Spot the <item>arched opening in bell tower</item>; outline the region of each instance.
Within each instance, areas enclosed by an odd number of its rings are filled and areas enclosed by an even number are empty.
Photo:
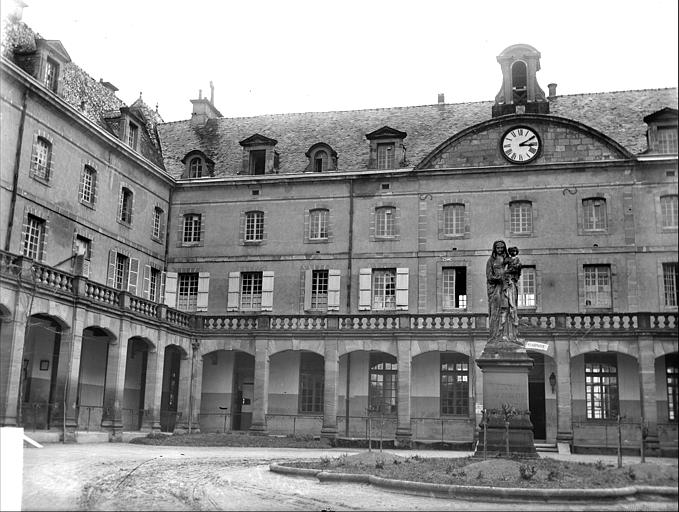
[[[513,102],[515,104],[526,104],[527,100],[527,68],[526,63],[520,60],[516,60],[512,65],[512,80]]]

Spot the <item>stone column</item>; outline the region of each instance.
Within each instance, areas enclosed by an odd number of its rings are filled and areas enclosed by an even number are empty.
[[[254,387],[253,414],[250,430],[261,432],[266,432],[267,428],[266,423],[266,416],[268,405],[269,358],[268,347],[268,340],[257,338],[255,341],[255,354]]]
[[[125,373],[129,332],[129,321],[123,317],[120,321],[119,337],[117,341],[109,342],[108,351],[108,359],[106,373],[106,379],[104,401],[104,413],[102,423],[102,427],[109,430],[112,434],[111,441],[122,441],[122,410],[124,387]]]
[[[67,340],[62,337],[62,348],[61,353],[65,358],[65,367],[64,378],[66,409],[66,429],[64,442],[76,442],[75,433],[78,428],[78,417],[79,413],[78,404],[78,398],[79,381],[83,333],[85,327],[86,311],[79,307],[75,309],[74,321],[70,331],[70,335]],[[60,369],[57,383],[60,387],[60,382],[61,368]],[[60,356],[60,368],[61,366],[61,354]],[[65,345],[69,346],[67,351]]]
[[[337,389],[339,372],[338,339],[326,339],[324,349],[324,393],[323,424],[321,432],[321,436],[333,439],[337,437]]]
[[[398,393],[397,418],[396,440],[398,445],[407,447],[411,446],[412,441],[411,418],[411,402],[410,398],[411,382],[411,340],[410,336],[405,337],[397,336],[396,339],[397,346],[398,380]]]
[[[161,352],[158,347],[158,340],[156,340],[156,346],[147,352],[147,361],[144,400],[144,411],[142,421],[142,430],[146,431],[153,430],[155,399],[156,395],[155,391],[156,387],[158,367],[162,367],[162,361],[159,366],[158,354]]]
[[[152,390],[147,390],[146,394],[150,401],[146,408],[150,411],[150,422],[152,431],[157,432],[161,431],[161,411],[162,389],[164,372],[165,352],[167,341],[167,332],[160,331],[158,345],[154,353],[149,354],[149,364],[152,356],[154,369],[154,372],[148,372],[147,379],[147,385],[149,385],[149,376],[153,379]]]
[[[562,449],[569,447],[573,440],[572,417],[571,368],[570,343],[570,336],[563,334],[554,334],[554,345],[557,380],[557,442]]]
[[[202,391],[203,363],[202,353],[196,350],[194,360],[192,402],[191,432],[197,433],[200,432],[200,415]]]
[[[190,402],[189,398],[191,391],[192,350],[189,345],[189,353],[183,356],[180,362],[180,372],[177,402],[177,411],[180,413],[175,424],[175,432],[188,432],[189,408]]]
[[[651,335],[640,335],[638,339],[639,349],[640,396],[642,417],[646,422],[648,428],[647,435],[645,442],[646,455],[659,455],[659,441],[657,425],[658,421],[658,416],[656,400],[655,364],[654,341]]]
[[[0,341],[0,385],[0,426],[18,426],[17,410],[22,371],[24,345],[26,330],[27,312],[22,304],[29,304],[30,297],[17,291],[16,293],[25,296],[17,298],[12,322],[3,322]]]

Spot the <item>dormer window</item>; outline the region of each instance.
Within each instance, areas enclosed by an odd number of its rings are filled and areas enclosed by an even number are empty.
[[[648,148],[647,152],[659,154],[677,154],[678,150],[678,136],[677,132],[678,122],[678,110],[668,107],[647,116],[643,120],[648,126],[647,134],[648,144]]]
[[[203,160],[199,157],[195,157],[190,160],[189,167],[189,178],[198,178],[202,177],[203,173]]]
[[[337,153],[326,143],[319,142],[313,145],[305,154],[309,159],[309,163],[304,171],[308,172],[315,172],[320,173],[337,170]]]
[[[365,136],[370,142],[370,154],[368,168],[384,170],[401,168],[407,165],[406,158],[406,149],[403,142],[407,134],[389,127],[385,126]]]
[[[50,58],[46,58],[45,69],[43,80],[43,85],[54,92],[57,92],[58,81],[59,71],[59,66],[56,61]]]
[[[137,148],[139,133],[139,129],[137,125],[133,122],[129,122],[128,129],[128,144],[131,148],[136,150]]]
[[[240,174],[257,175],[264,175],[278,170],[279,166],[279,156],[274,147],[277,143],[277,141],[259,134],[255,134],[239,142],[243,149],[243,165]]]

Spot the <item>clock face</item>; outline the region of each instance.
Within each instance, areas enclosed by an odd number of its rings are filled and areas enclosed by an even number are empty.
[[[503,155],[509,162],[517,164],[524,164],[532,161],[539,155],[541,147],[541,141],[536,131],[524,126],[517,126],[508,130],[501,139],[501,151]]]

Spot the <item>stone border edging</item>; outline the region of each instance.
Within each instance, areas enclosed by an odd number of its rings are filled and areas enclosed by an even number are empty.
[[[315,477],[322,482],[329,482],[334,481],[343,482],[366,483],[391,490],[401,491],[405,493],[450,498],[474,498],[483,497],[493,500],[513,500],[517,499],[536,500],[545,502],[572,501],[589,501],[593,499],[604,499],[617,500],[624,499],[637,495],[653,495],[663,497],[676,497],[679,493],[678,488],[663,486],[630,486],[618,488],[585,489],[561,488],[540,488],[536,489],[442,484],[389,479],[367,474],[329,472],[315,469],[295,468],[274,463],[268,468],[273,472],[295,476]]]

